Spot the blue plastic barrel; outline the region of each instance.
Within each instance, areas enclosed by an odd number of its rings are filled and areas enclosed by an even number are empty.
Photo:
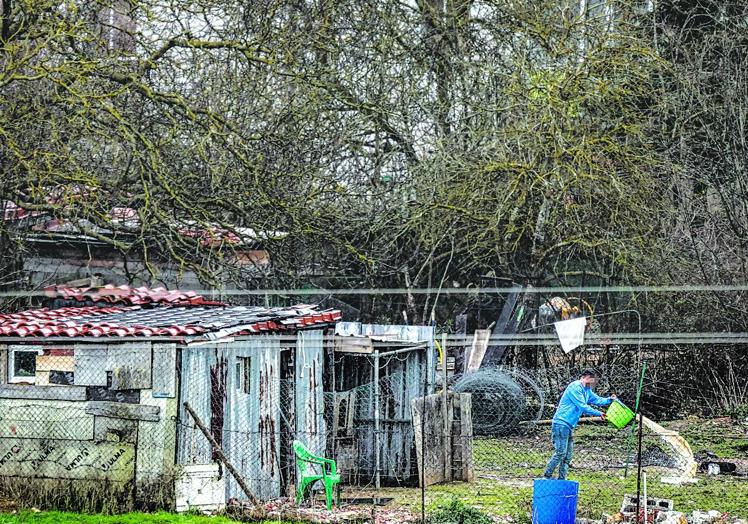
[[[533,487],[532,524],[574,524],[576,518],[577,502],[579,486],[578,482],[565,480],[535,479]]]

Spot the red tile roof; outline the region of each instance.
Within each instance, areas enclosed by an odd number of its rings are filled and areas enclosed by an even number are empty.
[[[189,220],[174,221],[171,226],[183,236],[197,239],[202,245],[219,247],[225,245],[252,247],[258,242],[271,238],[285,236],[283,232],[273,231],[261,232],[245,227],[234,227],[230,229],[216,223],[203,223],[199,224]],[[88,236],[83,234],[78,220],[74,219],[54,217],[50,212],[28,210],[9,200],[0,200],[0,220],[11,222],[27,221],[34,218],[29,224],[31,231],[42,234],[56,234],[67,233],[88,239]],[[112,225],[117,225],[120,231],[136,233],[140,225],[140,217],[136,208],[123,206],[114,206],[105,213],[103,224],[97,225],[87,222],[86,229],[94,230],[103,235],[112,235]],[[45,202],[69,206],[71,201],[83,197],[96,190],[95,188],[82,186],[71,191],[68,185],[65,189],[48,187]]]
[[[343,318],[339,310],[320,310],[314,305],[269,308],[254,306],[234,306],[207,300],[193,292],[170,291],[163,289],[136,288],[108,286],[96,289],[52,288],[46,291],[54,307],[30,310],[11,314],[0,314],[0,337],[149,337],[154,336],[218,338],[234,335],[244,335],[266,332],[279,332],[331,325]],[[72,301],[74,305],[59,308],[60,300],[64,303]]]
[[[45,289],[45,295],[50,298],[57,298],[71,300],[81,303],[144,305],[145,304],[167,304],[175,306],[180,305],[186,306],[191,305],[225,305],[221,302],[207,300],[193,291],[182,292],[175,290],[168,290],[162,287],[152,289],[144,287],[135,288],[125,285],[119,286],[107,285],[100,288],[73,288],[61,286],[52,286]]]

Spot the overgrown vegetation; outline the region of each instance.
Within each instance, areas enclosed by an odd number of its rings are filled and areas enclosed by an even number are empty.
[[[484,512],[472,506],[466,504],[456,497],[452,497],[449,501],[437,504],[429,513],[427,521],[433,524],[492,524],[492,520],[490,516]]]
[[[0,523],[5,524],[229,524],[237,522],[220,516],[184,515],[163,512],[155,513],[132,513],[117,515],[107,515],[55,512],[20,512],[22,513],[6,514],[0,513]]]

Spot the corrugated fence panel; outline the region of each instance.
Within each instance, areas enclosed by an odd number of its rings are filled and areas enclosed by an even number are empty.
[[[205,425],[209,425],[211,417],[211,383],[210,379],[211,367],[217,364],[216,347],[187,347],[182,350],[179,417],[178,445],[177,462],[182,465],[197,464],[209,464],[213,463],[210,443],[195,425],[193,420],[183,407],[183,402],[188,402]]]
[[[324,353],[323,330],[298,332],[297,343],[295,373],[295,389],[296,439],[303,441],[314,454],[325,455],[326,438],[323,381]]]
[[[280,340],[273,336],[257,337],[235,342],[228,346],[225,353],[229,368],[227,376],[227,403],[225,413],[223,447],[228,458],[244,477],[254,495],[264,500],[280,497],[281,479],[279,464],[280,423]],[[229,477],[226,483],[226,498],[247,499],[234,479]]]

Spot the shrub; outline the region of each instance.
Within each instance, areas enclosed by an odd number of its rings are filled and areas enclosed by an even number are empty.
[[[481,510],[465,504],[457,498],[453,498],[447,502],[437,505],[429,514],[428,522],[431,524],[493,524],[491,517]]]

